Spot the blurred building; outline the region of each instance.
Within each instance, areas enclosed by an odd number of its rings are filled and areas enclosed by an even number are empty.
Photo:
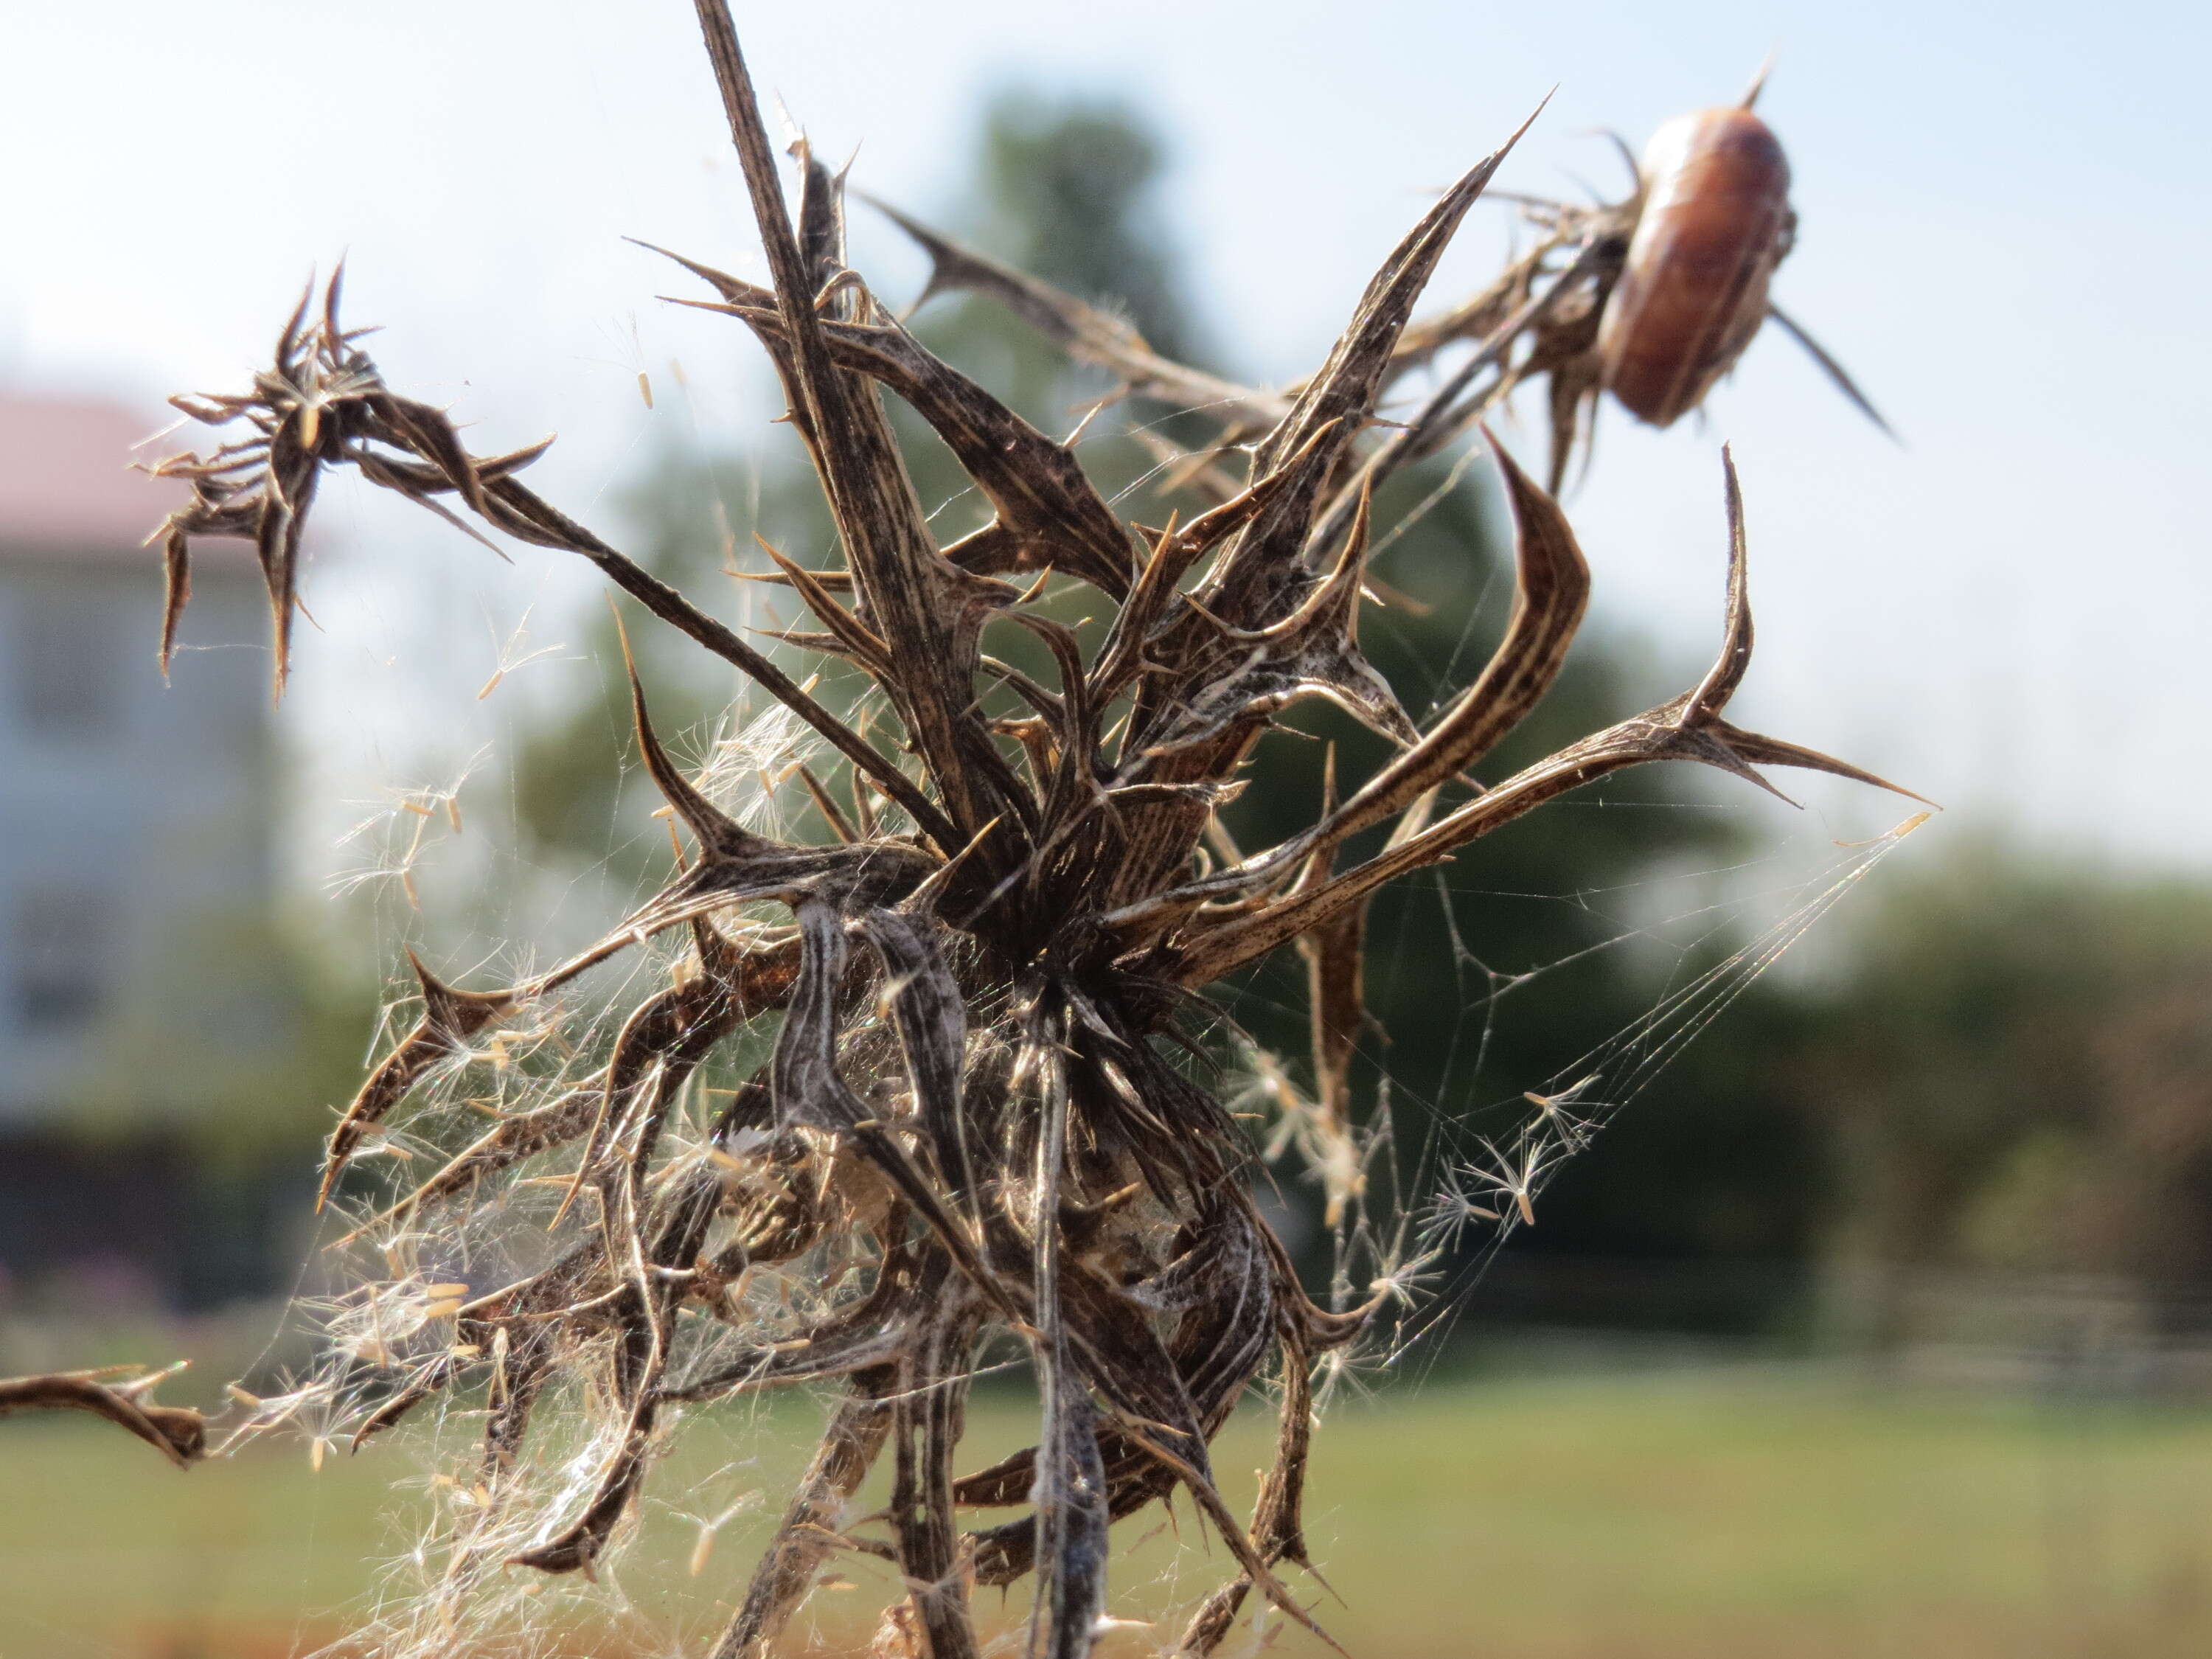
[[[141,544],[180,492],[131,469],[131,448],[155,422],[102,402],[0,395],[0,1291],[54,1273],[141,1274],[164,1297],[184,1292],[191,1182],[182,1168],[198,1120],[224,1109],[223,1092],[244,1061],[283,1042],[281,1020],[235,970],[266,927],[271,890],[271,719],[259,583],[249,547],[220,545],[195,568],[195,596],[168,687],[155,662],[163,592],[158,551]]]

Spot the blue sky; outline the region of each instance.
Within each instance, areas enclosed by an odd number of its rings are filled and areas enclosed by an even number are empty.
[[[2212,722],[2212,547],[2201,527],[2199,454],[2212,422],[2212,339],[2199,294],[2209,262],[2205,14],[2177,7],[1583,3],[1545,9],[1372,0],[1360,5],[1095,0],[1081,7],[948,0],[932,4],[736,8],[757,78],[871,189],[939,214],[966,159],[980,94],[1006,82],[1125,91],[1154,116],[1177,155],[1170,200],[1200,303],[1245,373],[1286,379],[1318,360],[1370,268],[1437,187],[1492,147],[1556,83],[1559,92],[1505,175],[1517,188],[1564,191],[1616,178],[1599,125],[1641,142],[1668,114],[1732,99],[1770,47],[1781,56],[1762,107],[1791,155],[1802,230],[1776,296],[1844,359],[1909,441],[1899,450],[1863,425],[1784,340],[1762,338],[1698,429],[1648,434],[1610,412],[1591,483],[1571,500],[1609,611],[1646,629],[1676,661],[1706,647],[1716,618],[1721,543],[1717,441],[1735,441],[1750,503],[1762,655],[1740,708],[1756,725],[1850,755],[1962,810],[2091,852],[2204,870],[2212,784],[2198,759]],[[231,386],[255,362],[309,265],[350,252],[355,316],[389,325],[380,356],[395,380],[481,421],[487,444],[563,434],[547,472],[560,499],[589,511],[669,420],[739,442],[775,410],[725,331],[652,303],[671,276],[618,239],[630,234],[758,270],[688,6],[669,0],[618,4],[206,0],[189,9],[122,0],[98,9],[42,8],[11,20],[0,143],[18,161],[0,181],[0,376],[19,386],[97,386],[148,403],[172,388]],[[566,580],[528,553],[465,595],[489,635]],[[357,664],[390,663],[404,627],[390,599],[316,611]],[[1498,251],[1504,214],[1477,224],[1443,276],[1443,296],[1477,280]],[[866,237],[860,263],[896,295],[916,273],[890,238]],[[361,506],[350,535],[422,540],[424,531]],[[1887,820],[1819,790],[1843,828]],[[634,390],[641,368],[664,387],[650,415]],[[690,396],[668,397],[670,360],[684,363]]]

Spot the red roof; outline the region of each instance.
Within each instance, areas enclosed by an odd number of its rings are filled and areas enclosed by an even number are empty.
[[[66,398],[0,394],[0,557],[31,556],[144,560],[149,570],[158,567],[158,554],[140,545],[168,511],[185,499],[188,491],[178,482],[150,479],[131,467],[134,460],[149,461],[191,446],[191,435],[181,432],[138,451],[132,447],[167,424],[165,410],[138,412],[107,402]]]

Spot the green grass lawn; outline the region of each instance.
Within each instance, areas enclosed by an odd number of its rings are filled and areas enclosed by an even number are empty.
[[[1311,1504],[1313,1543],[1340,1602],[1308,1581],[1322,1622],[1361,1659],[1483,1655],[1506,1659],[1823,1659],[1876,1656],[2175,1656],[2212,1651],[2212,1412],[1899,1395],[1823,1378],[1747,1371],[1445,1384],[1333,1411],[1319,1438]],[[400,1553],[428,1511],[417,1457],[399,1441],[313,1472],[296,1443],[180,1474],[102,1425],[16,1419],[0,1425],[0,1659],[257,1659],[336,1634],[378,1592],[378,1564]],[[795,1400],[720,1431],[693,1432],[656,1475],[639,1546],[620,1576],[637,1625],[694,1631],[716,1623],[800,1459],[817,1408]],[[1222,1575],[1222,1551],[1204,1546],[1184,1504],[1178,1540],[1154,1513],[1124,1524],[1115,1612],[1140,1618],[1189,1605]],[[821,1590],[793,1651],[862,1635],[889,1580],[868,1562],[842,1568],[857,1584]],[[1218,1465],[1234,1500],[1246,1503],[1273,1437],[1264,1412],[1248,1411],[1222,1439]],[[720,1511],[753,1489],[758,1509],[725,1526],[700,1576],[687,1571],[700,1532],[683,1510]],[[985,1397],[975,1413],[981,1450],[1016,1444],[1023,1425],[1014,1402]],[[1176,1626],[1114,1636],[1107,1655],[1150,1654]],[[1326,1650],[1292,1630],[1267,1651],[1303,1656]],[[611,1653],[583,1641],[559,1651]],[[1255,1650],[1243,1632],[1224,1651]]]

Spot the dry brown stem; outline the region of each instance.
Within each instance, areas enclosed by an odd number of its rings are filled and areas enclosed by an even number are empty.
[[[159,1406],[150,1399],[152,1389],[171,1372],[165,1370],[132,1377],[133,1366],[110,1371],[76,1371],[0,1379],[0,1416],[39,1411],[80,1411],[106,1419],[153,1446],[181,1469],[206,1455],[206,1419],[191,1408]]]

